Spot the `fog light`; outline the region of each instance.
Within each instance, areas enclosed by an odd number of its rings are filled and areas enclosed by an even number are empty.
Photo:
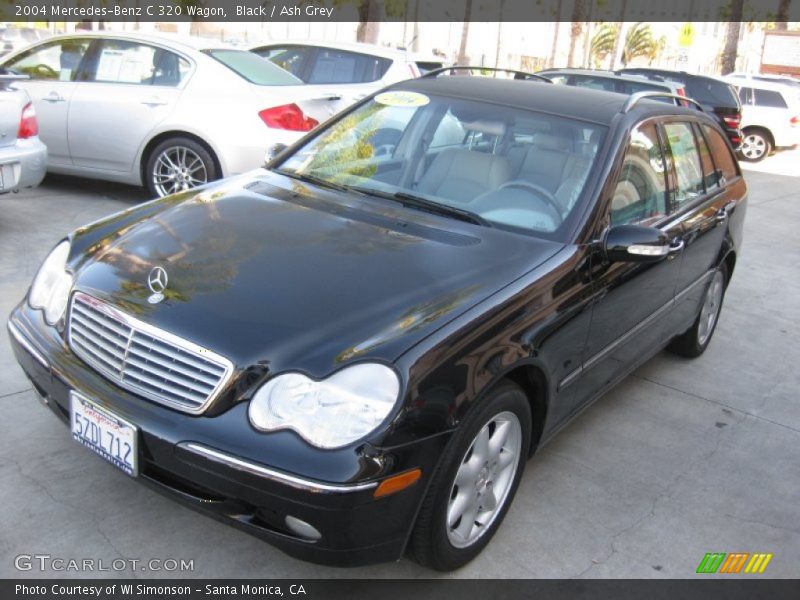
[[[321,533],[314,527],[308,523],[300,519],[290,515],[287,515],[285,519],[286,526],[295,534],[304,539],[311,541],[318,541],[321,537]]]

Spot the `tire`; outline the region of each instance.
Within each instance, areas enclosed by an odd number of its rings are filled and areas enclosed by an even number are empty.
[[[687,331],[673,339],[668,346],[668,350],[676,354],[689,358],[696,358],[705,352],[713,336],[722,306],[727,282],[727,268],[723,262],[716,270],[706,290],[700,310],[694,323]]]
[[[214,158],[207,148],[198,142],[188,137],[172,137],[161,142],[149,153],[143,176],[146,188],[152,197],[161,197],[193,188],[220,177]]]
[[[480,553],[498,529],[516,493],[530,447],[531,409],[526,393],[511,381],[502,381],[467,415],[450,441],[434,474],[410,538],[408,549],[409,556],[421,565],[441,571],[449,571],[463,566]],[[465,526],[464,515],[471,515],[472,525]],[[494,508],[487,508],[494,498]]]
[[[743,136],[742,144],[738,152],[741,159],[748,162],[759,162],[768,156],[772,149],[772,144],[769,136],[764,130],[758,129],[749,129],[743,132]]]

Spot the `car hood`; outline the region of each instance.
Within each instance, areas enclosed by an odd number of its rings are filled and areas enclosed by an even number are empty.
[[[168,197],[148,208],[150,215],[109,233],[108,222],[87,227],[75,237],[96,235],[73,260],[77,288],[146,322],[222,354],[241,367],[258,364],[274,369],[297,369],[321,377],[346,362],[367,358],[391,361],[439,327],[553,255],[562,245],[491,228],[477,226],[403,207],[393,202],[321,189],[260,170],[258,176],[234,178],[199,191]],[[168,282],[163,301],[153,304],[147,278],[156,265],[166,269]]]

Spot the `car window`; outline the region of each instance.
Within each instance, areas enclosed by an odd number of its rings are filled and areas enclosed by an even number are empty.
[[[609,91],[615,91],[616,86],[614,80],[606,78],[580,75],[573,76],[574,86]]]
[[[727,143],[720,133],[715,129],[709,125],[703,124],[702,127],[709,144],[710,149],[717,167],[725,178],[729,180],[739,175],[737,164]]]
[[[549,79],[554,83],[559,84],[568,84],[569,76],[565,74],[560,74],[542,73],[542,77],[543,76]]]
[[[254,84],[264,86],[302,85],[302,81],[287,71],[254,53],[242,50],[212,49],[203,52],[227,67],[241,77]]]
[[[20,74],[27,74],[34,80],[49,80],[72,81],[76,79],[78,67],[85,55],[91,42],[85,39],[68,39],[48,43],[32,48],[5,65],[6,68]]]
[[[733,107],[737,107],[740,103],[735,90],[732,86],[726,83],[708,78],[694,77],[688,77],[684,84],[688,96],[702,103],[714,106]]]
[[[309,84],[364,83],[377,81],[385,74],[392,62],[390,59],[363,54],[333,49],[319,48],[315,56],[308,79]]]
[[[623,163],[622,170],[615,189],[611,204],[611,225],[630,224],[652,224],[667,215],[666,192],[666,173],[664,157],[659,141],[655,125],[646,123],[633,130]]]
[[[188,61],[167,50],[128,40],[102,39],[92,51],[79,76],[80,80],[102,83],[115,83],[168,86],[178,86],[188,74],[190,67]]]
[[[505,106],[501,110],[493,103],[393,89],[377,95],[327,127],[323,127],[276,168],[298,178],[306,177],[393,198],[398,194],[412,195],[423,202],[469,212],[499,228],[562,241],[569,228],[564,224],[576,217],[586,182],[596,163],[597,153],[607,130],[604,126],[534,111]]]
[[[269,60],[273,63],[301,79],[303,79],[303,67],[306,60],[313,49],[301,46],[274,46],[256,49],[253,51],[260,56]]]
[[[788,106],[782,95],[776,91],[767,90],[755,88],[754,90],[754,103],[756,106],[776,108],[788,108]]]
[[[719,188],[718,178],[713,159],[712,158],[709,149],[698,125],[694,123],[694,129],[695,137],[699,151],[706,192]]]
[[[674,198],[675,203],[674,210],[678,210],[704,194],[704,187],[702,169],[699,154],[690,123],[682,123],[674,122],[663,125],[669,150],[676,177],[676,186]]]
[[[742,104],[753,104],[753,89],[749,87],[740,87],[738,93],[740,100]]]

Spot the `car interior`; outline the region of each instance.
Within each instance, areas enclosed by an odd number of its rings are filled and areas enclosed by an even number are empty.
[[[383,191],[409,193],[472,212],[489,221],[518,229],[554,232],[574,208],[581,194],[605,130],[603,126],[522,110],[510,109],[499,115],[490,106],[462,100],[433,103],[411,113],[408,108],[388,107],[388,116],[373,108],[373,115],[356,124],[346,118],[341,124],[349,131],[336,134],[336,125],[328,136],[328,147],[310,149],[297,154],[308,158],[302,163],[305,171],[347,184],[379,188]],[[352,144],[354,136],[361,139],[361,149],[355,154],[331,149],[342,147],[331,141],[338,136],[338,141]]]

